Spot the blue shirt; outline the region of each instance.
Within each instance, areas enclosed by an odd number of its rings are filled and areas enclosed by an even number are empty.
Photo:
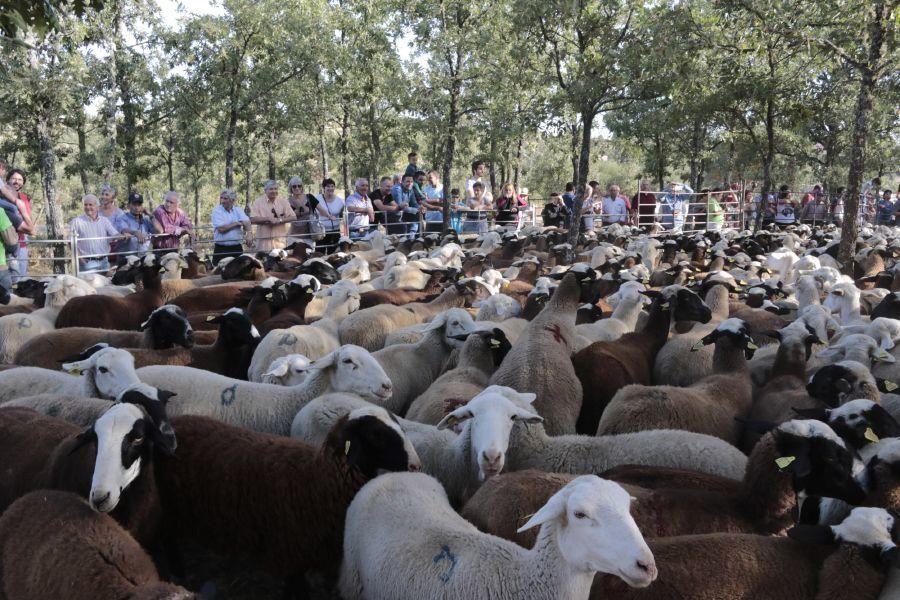
[[[412,187],[408,190],[403,189],[401,185],[398,190],[393,190],[392,194],[395,201],[398,204],[408,203],[408,209],[418,208],[419,204],[416,198],[414,190]]]
[[[571,212],[574,210],[575,194],[573,193],[567,192],[562,195],[563,202],[567,209]]]
[[[220,204],[212,210],[211,220],[214,230],[213,238],[215,244],[228,245],[239,245],[242,243],[244,236],[243,228],[239,227],[234,228],[224,233],[218,232],[218,227],[242,221],[249,221],[249,219],[244,211],[239,207],[234,205],[229,213],[225,208]]]
[[[115,228],[121,232],[127,230],[133,233],[139,232],[144,233],[147,237],[147,241],[141,245],[135,236],[130,237],[117,243],[117,251],[126,252],[145,252],[150,250],[151,243],[150,236],[153,232],[152,221],[151,217],[143,214],[136,216],[127,211],[116,217],[113,223]]]
[[[889,224],[891,221],[895,207],[895,203],[889,200],[879,199],[876,204],[877,210],[877,223]]]

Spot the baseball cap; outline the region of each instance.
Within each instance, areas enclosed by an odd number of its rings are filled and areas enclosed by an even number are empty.
[[[131,192],[128,197],[128,201],[130,204],[133,203],[142,204],[144,201],[143,197],[140,193],[136,192]]]

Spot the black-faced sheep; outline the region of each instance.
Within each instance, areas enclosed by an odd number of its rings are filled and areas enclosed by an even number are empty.
[[[409,441],[385,410],[373,407],[355,411],[337,422],[321,448],[292,439],[249,431],[203,417],[185,416],[172,419],[179,438],[178,458],[159,463],[158,480],[169,531],[191,537],[206,547],[228,554],[245,556],[269,572],[288,579],[291,584],[302,588],[304,572],[317,572],[334,577],[341,560],[345,511],[359,488],[383,470],[395,471],[418,470],[419,460]]]
[[[602,415],[597,434],[604,435],[655,429],[683,429],[716,436],[736,445],[740,439],[741,429],[735,417],[746,417],[752,403],[752,387],[745,353],[751,356],[756,347],[749,335],[744,322],[738,319],[727,319],[711,332],[698,341],[697,345],[715,344],[712,374],[688,387],[630,385],[618,391]]]

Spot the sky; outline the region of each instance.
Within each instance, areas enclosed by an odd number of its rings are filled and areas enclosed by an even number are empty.
[[[156,0],[159,6],[161,11],[160,17],[167,25],[174,28],[178,25],[179,19],[188,14],[194,14],[198,15],[209,14],[222,14],[223,10],[222,6],[216,2],[208,0]]]

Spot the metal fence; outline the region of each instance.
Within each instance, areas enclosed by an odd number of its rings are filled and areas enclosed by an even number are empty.
[[[760,195],[750,190],[739,189],[713,192],[640,191],[627,211],[614,214],[604,212],[602,201],[595,199],[585,206],[582,216],[582,228],[595,230],[615,222],[648,227],[658,222],[662,232],[675,231],[690,233],[727,228],[753,228],[761,204]],[[74,232],[64,239],[27,238],[28,269],[32,274],[44,275],[60,271],[74,274],[107,269],[119,256],[148,251],[169,252],[191,247],[201,253],[215,245],[213,226],[195,227],[172,248],[152,248],[152,240],[172,236],[168,234],[151,234],[145,248],[138,251],[118,251],[114,244],[123,237],[86,238]],[[375,211],[376,222],[356,227],[356,223],[365,222],[344,207],[336,226],[322,236],[301,231],[287,223],[288,234],[264,238],[249,232],[243,239],[243,249],[256,250],[259,241],[275,241],[273,246],[282,247],[296,241],[306,240],[318,249],[327,251],[333,249],[341,237],[362,238],[378,225],[383,225],[389,234],[413,236],[442,231],[443,214],[436,211],[421,213]],[[808,193],[783,192],[770,195],[762,223],[840,224],[843,217],[843,200],[825,194],[815,197]],[[530,197],[528,206],[520,208],[512,220],[499,221],[497,209],[470,209],[461,203],[451,208],[451,227],[464,238],[480,234],[495,226],[517,230],[526,225],[544,225],[540,213],[547,199]],[[878,223],[877,198],[862,198],[860,204],[860,223]],[[83,242],[105,241],[111,244],[109,252],[91,253],[85,250]]]

